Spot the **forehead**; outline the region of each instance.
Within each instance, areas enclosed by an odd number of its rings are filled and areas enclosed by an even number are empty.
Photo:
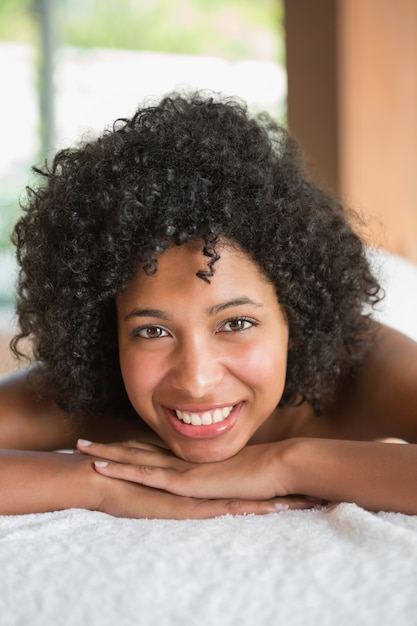
[[[203,254],[203,243],[199,241],[192,241],[179,246],[173,246],[157,257],[157,272],[150,276],[145,273],[142,266],[137,269],[126,289],[117,298],[118,303],[124,303],[133,297],[144,299],[150,298],[169,299],[180,297],[188,299],[194,296],[204,298],[224,299],[232,295],[245,295],[252,294],[277,300],[274,287],[258,267],[256,263],[244,252],[232,244],[221,242],[216,245],[216,251],[220,257],[213,266],[214,272],[208,284],[196,275],[199,271],[206,271],[210,259]]]

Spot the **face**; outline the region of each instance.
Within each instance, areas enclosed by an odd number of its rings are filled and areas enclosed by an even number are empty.
[[[201,241],[170,248],[158,258],[158,272],[148,277],[140,267],[124,292],[117,297],[119,349],[121,369],[127,393],[135,410],[177,456],[190,461],[205,462],[226,459],[241,450],[275,409],[281,397],[285,383],[288,336],[288,327],[273,287],[249,257],[231,245],[217,246],[221,258],[214,264],[215,272],[209,284],[196,276],[197,271],[206,269],[208,258],[203,256]]]

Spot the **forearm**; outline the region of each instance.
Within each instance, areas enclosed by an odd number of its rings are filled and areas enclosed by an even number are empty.
[[[79,454],[72,455],[44,452],[33,452],[9,450],[2,450],[0,454],[0,514],[21,514],[53,511],[71,508],[81,508],[101,511],[115,516],[134,518],[163,518],[169,519],[206,518],[228,514],[263,514],[283,509],[281,504],[276,502],[252,500],[222,499],[212,500],[178,496],[158,489],[154,489],[128,481],[119,480],[100,475],[93,468],[93,457]],[[311,503],[296,498],[283,508],[302,508],[311,507]]]
[[[100,500],[100,487],[98,483],[100,479],[92,467],[92,461],[88,461],[80,455],[75,455],[44,452],[34,452],[10,450],[0,450],[0,514],[18,514],[44,512],[73,508],[81,508],[94,509],[98,507]]]
[[[291,440],[285,454],[286,487],[290,493],[301,493],[331,501],[354,502],[367,509],[376,511],[380,510],[393,511],[410,514],[417,514],[417,445],[406,445],[371,442],[361,442],[340,440],[300,438]]]

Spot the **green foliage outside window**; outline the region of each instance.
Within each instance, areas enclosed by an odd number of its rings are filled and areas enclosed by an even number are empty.
[[[283,31],[283,0],[43,0],[48,2],[54,21],[55,36],[57,45],[68,45],[83,48],[116,48],[168,53],[219,56],[232,60],[245,59],[266,60],[284,63]],[[41,0],[0,0],[0,41],[32,44],[39,48],[39,5]],[[27,180],[30,164],[20,163],[21,170],[6,177],[1,176],[0,201],[0,251],[10,249],[9,237],[17,212],[17,195],[22,188],[21,179]]]
[[[248,58],[273,60],[283,62],[282,36],[282,0],[161,0],[49,0],[56,16],[58,39],[61,43],[83,47],[104,47],[191,54],[214,55],[234,59]],[[35,14],[35,0],[2,0],[0,4],[0,39],[19,41],[35,41],[37,37]]]

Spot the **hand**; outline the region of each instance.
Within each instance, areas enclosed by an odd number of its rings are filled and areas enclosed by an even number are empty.
[[[243,501],[238,505],[236,498],[246,502],[245,506],[265,506],[267,511],[291,508],[310,508],[320,501],[308,497],[289,495],[283,484],[277,478],[278,470],[278,447],[285,449],[285,442],[245,447],[241,452],[233,457],[223,461],[212,463],[191,463],[180,459],[167,450],[150,444],[135,442],[126,442],[110,445],[79,441],[78,450],[107,460],[95,463],[96,471],[102,475],[136,483],[182,497],[210,499],[212,503],[217,499],[232,498],[235,506],[243,506]]]
[[[148,487],[128,481],[105,478],[112,481],[112,486],[106,489],[106,495],[97,510],[119,517],[162,519],[202,519],[215,517],[223,515],[240,515],[255,514],[260,515],[279,512],[291,509],[311,508],[315,504],[302,498],[277,498],[265,501],[261,500],[250,500],[234,498],[216,499],[205,499],[180,496],[161,490]]]
[[[233,498],[212,500],[179,496],[160,490],[122,480],[115,480],[99,474],[94,468],[94,457],[81,454],[61,454],[53,452],[35,452],[15,450],[1,450],[0,455],[0,514],[11,515],[52,511],[74,508],[96,510],[116,516],[135,518],[167,518],[171,519],[206,518],[227,514],[264,514],[284,509],[280,504],[275,502],[247,501]]]

